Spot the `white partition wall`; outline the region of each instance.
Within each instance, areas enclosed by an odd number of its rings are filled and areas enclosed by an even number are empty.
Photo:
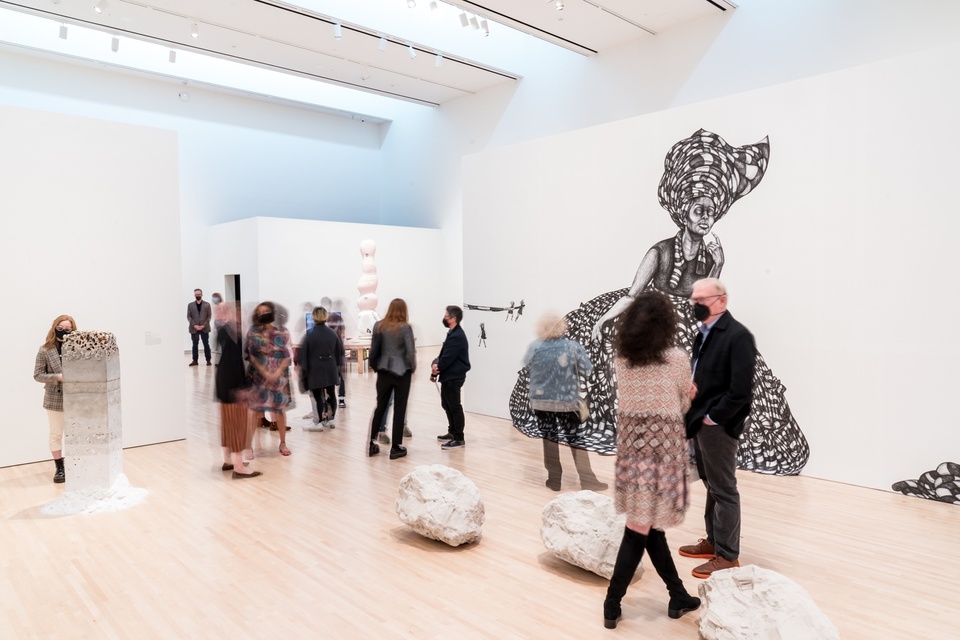
[[[465,159],[464,218],[465,302],[488,305],[525,297],[527,305],[521,321],[506,323],[475,312],[464,320],[468,336],[477,332],[477,322],[487,319],[488,349],[474,349],[467,409],[508,418],[508,399],[537,315],[549,308],[566,313],[594,296],[630,286],[642,256],[653,244],[678,232],[656,196],[665,156],[674,143],[704,127],[738,146],[770,138],[770,163],[762,183],[714,226],[727,257],[721,277],[730,289],[730,310],[755,333],[760,352],[786,388],[786,397],[813,452],[803,473],[880,489],[958,457],[960,432],[950,424],[941,396],[957,385],[960,349],[949,328],[960,310],[960,300],[952,294],[960,220],[953,210],[960,95],[951,81],[960,62],[960,46],[949,47],[478,154]]]
[[[362,263],[359,245],[365,239],[375,240],[377,247],[375,259],[378,278],[378,314],[384,315],[391,299],[398,297],[406,301],[419,346],[440,344],[445,333],[440,321],[446,305],[458,302],[445,300],[442,294],[443,266],[437,258],[441,255],[442,233],[435,229],[259,217],[213,226],[208,231],[208,275],[204,293],[220,289],[226,275],[239,273],[245,325],[256,301],[269,300],[285,305],[290,314],[289,328],[295,341],[299,342],[304,330],[303,316],[305,302],[317,306],[324,295],[341,302],[348,338],[356,335],[358,284]]]
[[[114,332],[119,347],[122,384],[123,445],[129,447],[185,437],[181,334],[185,329],[184,313],[170,311],[186,305],[180,293],[180,237],[177,136],[174,132],[50,113],[0,106],[0,192],[3,196],[1,224],[4,247],[0,259],[8,308],[0,325],[8,338],[6,365],[0,369],[0,381],[8,397],[3,419],[9,427],[0,454],[0,466],[48,459],[47,414],[42,408],[43,386],[32,379],[35,357],[56,315],[72,314],[81,329]]]

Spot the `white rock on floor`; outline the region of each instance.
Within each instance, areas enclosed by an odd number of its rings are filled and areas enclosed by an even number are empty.
[[[626,520],[625,515],[616,513],[612,498],[590,490],[561,494],[545,506],[542,513],[541,537],[545,547],[560,559],[609,579],[612,575]],[[642,571],[642,567],[638,567],[638,576]]]
[[[395,509],[401,521],[423,536],[443,542],[454,547],[477,540],[480,536],[485,515],[481,494],[476,485],[458,470],[443,465],[436,464],[418,466],[401,480]]]
[[[822,612],[804,589],[781,574],[752,565],[716,572],[699,586],[699,594],[703,602],[700,612],[700,639],[706,640],[839,640],[839,631]]]

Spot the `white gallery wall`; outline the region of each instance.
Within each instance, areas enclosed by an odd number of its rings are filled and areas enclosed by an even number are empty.
[[[950,294],[960,219],[949,213],[960,132],[952,123],[960,107],[960,92],[948,81],[960,64],[960,44],[478,154],[464,160],[464,301],[489,306],[523,296],[528,305],[521,321],[504,322],[473,311],[463,322],[469,336],[478,332],[477,322],[487,320],[488,348],[474,349],[467,409],[508,418],[508,399],[537,316],[548,307],[566,313],[598,294],[629,286],[646,249],[678,231],[656,199],[665,154],[674,143],[704,127],[737,146],[770,138],[770,164],[762,183],[714,226],[727,256],[722,276],[730,290],[730,310],[754,332],[761,354],[787,388],[786,397],[813,453],[804,474],[883,489],[958,457],[960,434],[944,419],[939,390],[955,387],[959,377],[952,365],[960,349],[944,330],[960,310]]]
[[[0,323],[4,334],[13,338],[8,346],[7,366],[0,369],[0,381],[8,397],[5,419],[9,426],[0,455],[0,466],[49,459],[47,414],[42,405],[44,386],[32,379],[35,357],[55,317],[61,314],[73,315],[80,329],[115,333],[120,352],[123,444],[124,448],[185,437],[181,336],[183,322],[162,310],[180,306],[180,236],[177,135],[169,131],[0,105],[0,186],[4,251],[0,253],[0,266],[9,307]]]
[[[249,326],[249,318],[257,302],[269,299],[286,307],[290,316],[289,329],[296,343],[303,337],[305,304],[316,307],[324,296],[341,303],[347,338],[356,337],[358,285],[362,270],[361,242],[371,238],[376,244],[375,264],[378,278],[378,313],[383,317],[392,298],[404,298],[419,346],[441,344],[445,331],[440,321],[447,303],[442,290],[442,269],[438,269],[436,257],[442,250],[442,234],[439,230],[379,225],[259,217],[214,226],[209,229],[207,239],[208,255],[207,276],[203,287],[206,293],[224,290],[224,277],[239,273],[245,326]]]

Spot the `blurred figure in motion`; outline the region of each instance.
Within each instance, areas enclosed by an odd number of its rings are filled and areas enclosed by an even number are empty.
[[[339,299],[336,303],[332,302],[330,298],[325,296],[321,300],[321,306],[325,308],[328,312],[328,316],[326,324],[338,337],[342,345],[345,341],[345,325],[340,308],[340,304]],[[344,355],[338,364],[338,383],[339,387],[338,396],[338,408],[345,408],[345,387],[344,368],[346,363]]]
[[[689,595],[679,577],[663,529],[682,524],[689,502],[685,415],[697,390],[691,381],[689,356],[675,345],[678,313],[669,298],[662,293],[649,291],[638,294],[619,317],[614,341],[618,399],[615,504],[618,513],[626,513],[626,526],[603,607],[605,628],[615,628],[621,615],[621,601],[646,550],[655,569],[669,592],[668,616],[675,619],[700,607],[701,601]]]
[[[544,464],[548,474],[546,486],[555,491],[560,491],[562,471],[558,443],[568,444],[574,441],[582,421],[580,415],[580,391],[593,367],[586,352],[580,344],[563,337],[567,327],[565,320],[556,312],[546,312],[537,323],[537,340],[530,345],[524,357],[524,364],[530,367],[529,403],[538,421],[543,446]],[[570,446],[582,489],[602,491],[609,486],[599,481],[592,470],[586,449]]]
[[[252,385],[250,395],[250,409],[257,414],[257,418],[262,419],[268,410],[276,420],[280,441],[279,450],[282,455],[289,456],[291,452],[286,444],[286,409],[292,405],[292,400],[289,373],[291,358],[289,346],[289,332],[272,324],[277,318],[277,308],[274,303],[266,301],[257,305],[251,319],[253,324],[246,337],[245,352],[250,365],[249,371]]]
[[[215,306],[214,324],[216,329],[216,337],[220,355],[215,374],[215,397],[220,404],[221,422],[221,443],[223,450],[223,471],[231,471],[234,479],[256,478],[261,472],[246,468],[243,459],[243,452],[252,447],[252,425],[246,403],[249,386],[244,364],[242,341],[239,333],[237,309],[228,303],[221,303]]]
[[[298,350],[297,358],[305,388],[313,395],[315,402],[313,428],[305,426],[303,430],[316,430],[321,431],[326,427],[334,428],[337,407],[336,388],[344,352],[342,343],[336,333],[325,324],[328,318],[328,311],[323,307],[315,307],[312,312],[314,326],[306,335]]]
[[[76,330],[76,323],[70,315],[60,315],[53,321],[43,344],[37,353],[34,372],[34,379],[45,384],[43,408],[47,410],[49,429],[49,447],[56,466],[53,483],[65,483],[65,471],[62,451],[63,431],[64,425],[61,357],[63,339],[70,333]]]

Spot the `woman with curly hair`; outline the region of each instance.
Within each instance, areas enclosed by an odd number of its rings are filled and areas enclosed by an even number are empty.
[[[43,408],[47,410],[49,426],[49,447],[56,467],[53,483],[65,483],[65,472],[62,445],[64,427],[61,352],[64,339],[68,334],[77,329],[74,319],[68,315],[60,315],[53,320],[45,341],[39,350],[35,362],[34,379],[45,384]]]
[[[689,595],[679,577],[663,529],[682,523],[688,506],[687,450],[684,417],[696,390],[691,381],[689,358],[683,350],[674,346],[678,314],[669,298],[658,292],[640,292],[619,317],[615,343],[615,367],[618,381],[617,458],[615,469],[615,503],[618,513],[626,513],[626,525],[604,604],[604,625],[614,629],[621,615],[621,601],[646,549],[654,567],[666,586],[669,594],[668,615],[674,619],[700,607],[700,600]]]

